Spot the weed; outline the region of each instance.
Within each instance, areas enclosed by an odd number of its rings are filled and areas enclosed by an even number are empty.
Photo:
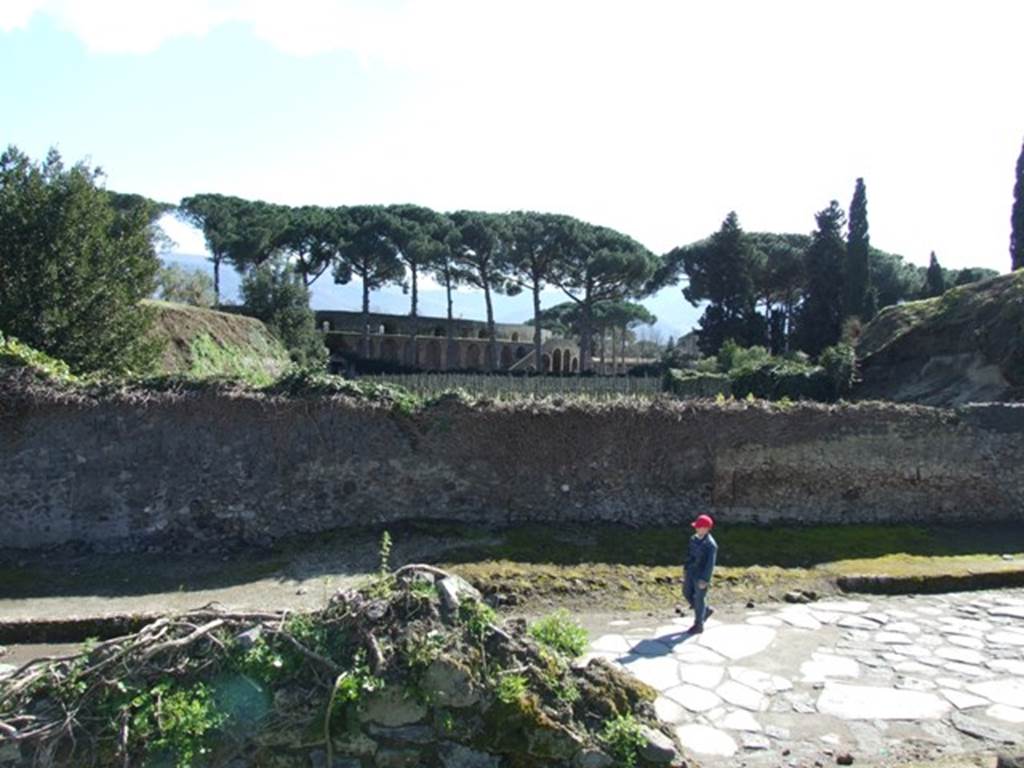
[[[533,623],[529,628],[530,635],[543,644],[569,657],[576,657],[582,654],[586,650],[589,640],[587,631],[580,626],[566,610],[562,609]]]
[[[493,609],[484,604],[472,599],[464,599],[460,604],[458,613],[459,619],[465,626],[469,634],[478,642],[482,642],[490,628],[497,621],[497,615]]]
[[[527,688],[527,681],[524,676],[517,674],[508,674],[501,677],[497,687],[497,695],[499,700],[504,703],[509,704],[517,702],[525,695]]]
[[[423,635],[412,634],[406,641],[403,655],[407,666],[412,669],[421,669],[430,665],[440,654],[445,644],[445,639],[442,633],[436,630]]]
[[[177,768],[187,768],[193,764],[196,758],[208,753],[207,734],[220,726],[225,721],[225,715],[217,711],[209,688],[201,683],[187,689],[175,689],[170,681],[165,680],[154,686],[151,690],[140,693],[131,700],[130,705],[132,711],[130,729],[133,739],[146,746],[149,755],[168,751],[174,756]]]
[[[394,585],[394,578],[391,573],[389,563],[392,546],[392,538],[386,529],[382,534],[379,547],[379,567],[378,572],[371,582],[369,590],[372,595],[379,598],[387,598],[391,596]]]
[[[636,764],[638,753],[645,743],[640,724],[630,713],[625,713],[605,722],[604,728],[600,737],[613,757],[625,768],[633,768]]]

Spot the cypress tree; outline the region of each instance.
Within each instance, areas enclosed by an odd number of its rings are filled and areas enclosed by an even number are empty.
[[[1016,177],[1014,189],[1014,200],[1011,217],[1011,233],[1010,248],[1013,271],[1024,266],[1024,144],[1016,164]]]
[[[857,316],[866,321],[871,319],[868,304],[868,295],[870,288],[869,242],[865,187],[863,179],[858,177],[850,208],[845,264],[845,273],[843,278],[844,292],[843,313],[845,317]]]
[[[945,282],[943,272],[934,251],[932,251],[930,257],[930,262],[927,269],[925,283],[923,292],[925,297],[933,297],[941,295],[945,292]]]
[[[807,279],[806,297],[798,315],[798,337],[801,349],[815,357],[825,348],[836,343],[841,335],[843,293],[841,276],[845,254],[842,230],[845,220],[845,214],[834,199],[828,207],[816,214],[817,230],[812,233],[811,242],[805,257],[805,267]]]

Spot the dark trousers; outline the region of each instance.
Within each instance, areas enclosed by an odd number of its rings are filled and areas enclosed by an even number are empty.
[[[697,585],[697,579],[686,574],[684,580],[683,595],[687,602],[694,611],[694,625],[702,627],[706,618],[707,608],[707,594],[708,588],[701,589]]]

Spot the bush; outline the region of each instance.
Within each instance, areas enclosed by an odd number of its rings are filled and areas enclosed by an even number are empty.
[[[773,361],[771,354],[767,348],[760,346],[743,347],[730,339],[723,344],[718,353],[717,360],[718,368],[720,372],[734,376],[739,373],[757,369]]]
[[[74,379],[67,364],[60,360],[52,357],[0,332],[0,367],[24,367],[31,368],[44,374],[49,378],[61,381],[70,381]]]
[[[751,395],[761,399],[777,400],[785,397],[791,400],[813,400],[826,402],[834,399],[831,381],[823,369],[819,367],[787,360],[777,360],[753,369],[743,370],[732,377],[732,389],[734,396],[739,398]]]
[[[587,647],[589,640],[587,631],[580,626],[564,609],[537,621],[530,626],[529,631],[530,635],[543,644],[567,656],[574,658],[583,654]]]
[[[824,370],[833,387],[832,398],[838,399],[848,394],[852,390],[857,378],[856,357],[853,347],[842,343],[824,349],[819,358],[819,363]]]
[[[326,368],[328,353],[321,334],[316,330],[314,313],[309,306],[310,294],[301,278],[287,261],[279,258],[267,262],[250,270],[242,280],[241,291],[247,313],[263,321],[287,349],[293,362],[300,366]]]
[[[720,373],[692,372],[669,369],[663,378],[663,391],[685,398],[713,398],[719,396],[728,397],[732,391],[731,381],[728,375]]]
[[[160,349],[149,334],[154,313],[139,303],[152,292],[159,263],[155,253],[150,225],[154,209],[140,197],[138,204],[115,207],[108,192],[101,187],[102,173],[81,163],[67,169],[54,149],[42,163],[35,163],[14,147],[9,147],[0,158],[0,329],[34,348],[64,360],[75,374],[92,372],[141,373],[154,368]]]

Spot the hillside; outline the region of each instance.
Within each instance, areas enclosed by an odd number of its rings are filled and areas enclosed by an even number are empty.
[[[857,391],[858,397],[937,405],[956,405],[968,402],[1024,399],[1024,270],[951,289],[940,297],[887,307],[865,328],[857,347],[863,381]]]
[[[166,340],[160,367],[163,373],[188,375],[198,377],[223,376],[238,376],[251,379],[256,383],[265,383],[282,372],[289,363],[288,353],[260,320],[250,317],[164,301],[149,300],[143,303],[157,310],[153,333]]]

